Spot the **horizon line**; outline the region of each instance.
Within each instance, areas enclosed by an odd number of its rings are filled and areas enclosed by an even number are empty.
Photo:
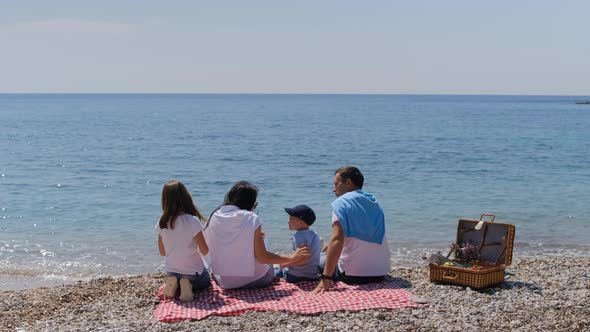
[[[263,95],[268,96],[272,95],[283,96],[313,95],[322,96],[397,96],[513,96],[564,97],[590,97],[590,94],[539,94],[533,93],[529,94],[489,93],[491,94],[469,93],[341,93],[337,92],[331,93],[318,93],[298,92],[294,93],[258,92],[0,92],[0,95]]]

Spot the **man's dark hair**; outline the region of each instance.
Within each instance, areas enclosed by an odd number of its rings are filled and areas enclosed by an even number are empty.
[[[362,189],[364,182],[364,177],[360,170],[357,167],[351,166],[340,167],[337,171],[336,169],[335,175],[339,174],[341,178],[344,182],[348,179],[350,179],[357,189]]]
[[[257,199],[258,188],[248,182],[244,181],[240,181],[234,184],[234,185],[226,195],[223,205],[234,205],[244,210],[249,210],[249,211],[253,209]]]

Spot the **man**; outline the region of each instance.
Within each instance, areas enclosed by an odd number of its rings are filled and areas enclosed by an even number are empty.
[[[329,241],[325,249],[326,254],[322,272],[320,283],[313,292],[319,294],[329,289],[335,281],[342,281],[348,284],[362,284],[381,280],[389,273],[390,263],[390,253],[385,233],[385,226],[383,210],[373,195],[361,191],[364,181],[364,177],[358,168],[351,166],[339,168],[335,173],[333,191],[338,198],[332,203],[332,233]]]

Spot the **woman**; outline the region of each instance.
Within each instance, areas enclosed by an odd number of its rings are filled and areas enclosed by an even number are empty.
[[[263,221],[253,211],[256,206],[258,188],[245,181],[240,181],[235,184],[226,195],[223,205],[213,212],[204,233],[209,249],[210,268],[216,282],[224,289],[249,288],[261,288],[270,285],[274,278],[274,270],[272,264],[288,264],[310,256],[309,249],[305,247],[297,249],[291,256],[283,256],[266,251],[262,229]]]

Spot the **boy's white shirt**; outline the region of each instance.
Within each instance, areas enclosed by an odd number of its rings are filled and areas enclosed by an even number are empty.
[[[203,226],[197,217],[187,214],[176,217],[174,229],[167,228],[161,229],[158,222],[155,227],[157,232],[161,237],[163,242],[166,255],[166,272],[171,272],[190,275],[197,273],[202,274],[205,266],[196,242],[194,238],[197,234],[203,230]]]

